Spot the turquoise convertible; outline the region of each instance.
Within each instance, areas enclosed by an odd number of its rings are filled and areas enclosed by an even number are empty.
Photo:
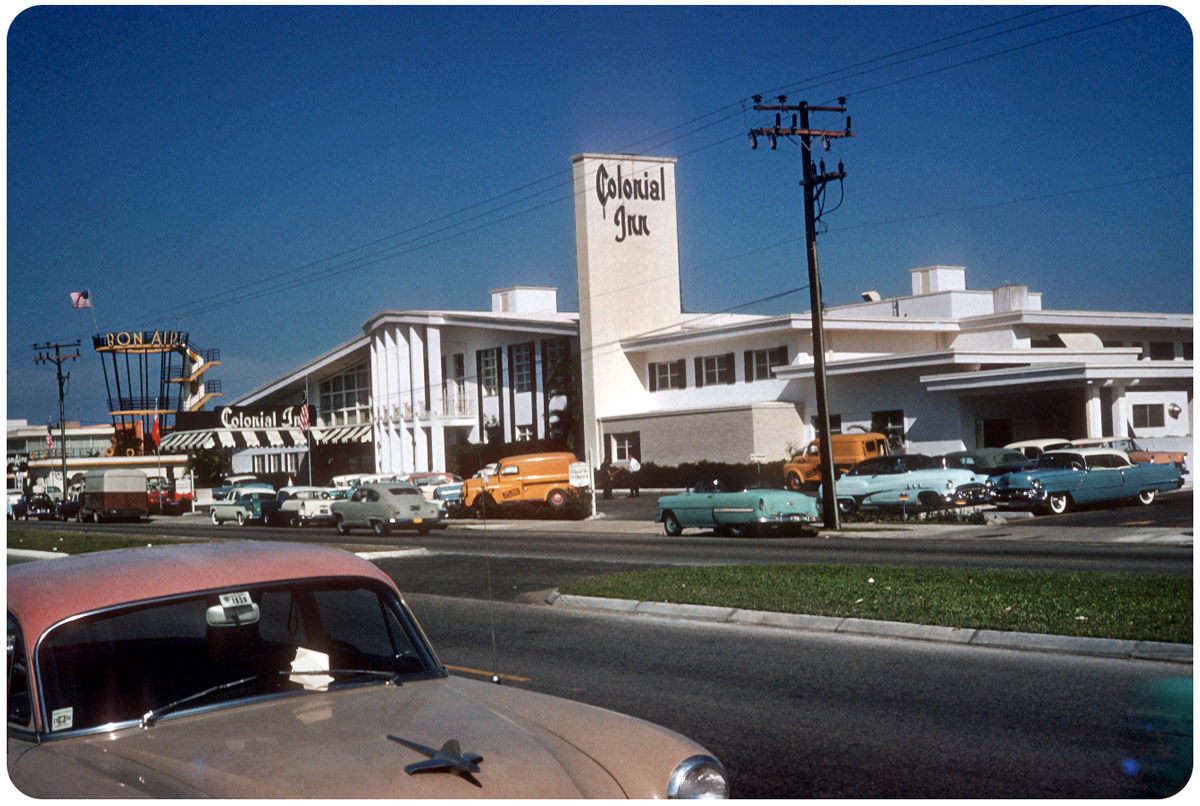
[[[834,484],[839,511],[844,515],[850,515],[862,506],[897,508],[914,507],[929,509],[944,506],[987,503],[990,499],[984,486],[988,476],[961,468],[943,466],[942,461],[920,454],[896,454],[868,459],[858,463]],[[823,495],[823,487],[818,494]]]
[[[677,536],[687,527],[713,528],[718,534],[740,536],[773,528],[791,527],[798,531],[818,518],[816,499],[803,493],[753,485],[743,486],[717,479],[703,479],[683,493],[658,498],[659,515],[656,520],[663,523],[666,535]]]
[[[1123,451],[1098,448],[1078,448],[1071,450],[1056,450],[1043,453],[1034,468],[996,477],[987,482],[998,506],[1021,509],[1040,509],[1055,514],[1066,512],[1072,505],[1110,501],[1138,502],[1146,506],[1153,502],[1158,492],[1173,490],[1182,486],[1184,480],[1176,464],[1134,464]]]

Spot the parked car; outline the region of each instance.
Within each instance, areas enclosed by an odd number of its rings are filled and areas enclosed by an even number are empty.
[[[942,458],[945,467],[964,469],[991,477],[1033,466],[1034,462],[1019,451],[1002,448],[983,448],[946,453]]]
[[[835,478],[843,474],[860,461],[876,456],[885,455],[889,452],[888,437],[880,432],[832,434],[830,438]],[[822,480],[818,440],[812,440],[804,451],[792,458],[783,468],[785,482],[789,489],[798,490],[810,484],[818,484]]]
[[[591,488],[591,472],[585,463],[579,462],[573,454],[566,452],[551,452],[506,457],[499,462],[497,470],[489,474],[485,483],[482,477],[471,478],[462,484],[462,506],[473,508],[485,493],[497,505],[546,504],[553,508],[564,507],[571,491]]]
[[[210,507],[210,519],[214,525],[219,525],[227,521],[236,521],[239,526],[255,521],[265,523],[266,513],[270,511],[276,500],[276,491],[267,485],[246,486],[233,489],[231,497],[213,503]]]
[[[212,490],[212,497],[214,501],[220,501],[229,498],[233,491],[238,488],[248,486],[262,486],[263,484],[256,476],[247,474],[240,474],[238,475],[231,475],[225,478],[221,486],[217,487]]]
[[[1132,463],[1174,464],[1178,466],[1181,473],[1187,473],[1186,462],[1186,452],[1157,451],[1144,448],[1131,438],[1102,437],[1094,438],[1075,439],[1071,441],[1074,447],[1100,447],[1124,451]]]
[[[433,488],[433,499],[441,507],[444,517],[458,516],[461,512],[462,486],[461,482],[439,485]]]
[[[760,486],[758,481],[745,484],[718,478],[704,478],[681,494],[659,497],[657,521],[663,523],[666,534],[677,537],[687,527],[711,528],[720,534],[740,536],[772,529],[789,529],[799,531],[819,518],[816,499],[803,493]]]
[[[986,503],[989,499],[985,484],[987,476],[970,470],[944,467],[940,461],[921,454],[897,454],[869,459],[856,465],[835,483],[837,504],[842,514],[849,515],[863,506],[884,507],[918,506],[927,509],[944,506]],[[823,488],[817,495],[823,496]]]
[[[191,492],[179,492],[175,479],[159,476],[154,476],[147,479],[147,489],[149,505],[154,513],[176,515],[181,514],[186,507],[190,507],[193,497]]]
[[[1078,504],[1112,501],[1138,502],[1146,506],[1153,502],[1158,492],[1177,489],[1184,483],[1179,468],[1173,464],[1133,464],[1124,452],[1106,448],[1076,448],[1044,452],[1034,468],[996,477],[988,485],[999,506],[1021,509],[1042,510],[1059,515]]]
[[[115,550],[10,566],[8,573],[8,775],[18,791],[31,798],[179,797],[446,800],[471,797],[515,799],[721,797],[729,793],[725,770],[703,747],[671,730],[596,707],[524,689],[450,675],[392,580],[370,563],[340,549],[277,542],[225,541],[209,544]]]
[[[27,499],[27,517],[40,520],[59,519],[59,510],[58,503],[45,493],[35,493]]]
[[[1045,451],[1056,450],[1072,447],[1072,443],[1068,440],[1060,438],[1040,438],[1036,439],[1026,440],[1006,444],[1004,448],[1022,452],[1028,459],[1035,460]]]
[[[447,472],[424,472],[408,474],[407,480],[416,485],[427,500],[434,500],[436,489],[441,486],[454,485],[458,487],[460,491],[463,480],[455,474]]]
[[[277,493],[274,507],[265,508],[265,519],[268,524],[285,525],[292,527],[298,527],[311,524],[333,524],[333,517],[330,508],[332,500],[326,488],[306,486],[284,486]]]
[[[9,489],[7,492],[7,518],[14,520],[24,520],[28,518],[28,505],[25,494],[21,490]]]
[[[367,483],[357,487],[349,499],[333,501],[330,508],[339,534],[348,535],[352,528],[368,528],[378,535],[386,534],[395,528],[413,528],[421,534],[428,534],[432,529],[445,527],[441,510],[437,504],[424,498],[416,486],[408,482]]]
[[[148,480],[145,472],[135,469],[111,468],[90,470],[84,475],[79,508],[75,516],[78,521],[91,520],[97,524],[106,519],[141,519],[149,516]]]

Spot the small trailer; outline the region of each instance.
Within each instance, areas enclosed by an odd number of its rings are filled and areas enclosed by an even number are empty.
[[[85,475],[76,519],[80,521],[91,520],[98,523],[105,519],[144,519],[149,515],[148,478],[146,472],[130,469],[89,470]]]

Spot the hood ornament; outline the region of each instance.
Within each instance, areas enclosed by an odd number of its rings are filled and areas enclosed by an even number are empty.
[[[437,771],[451,772],[465,779],[477,787],[482,788],[482,784],[471,774],[481,772],[478,763],[484,759],[481,755],[472,753],[462,753],[458,739],[449,740],[438,750],[388,734],[387,738],[426,755],[430,760],[410,764],[405,767],[405,772],[411,775],[422,772]]]

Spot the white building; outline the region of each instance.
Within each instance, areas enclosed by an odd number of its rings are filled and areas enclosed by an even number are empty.
[[[754,453],[779,461],[814,436],[815,398],[809,313],[774,316],[684,314],[681,309],[673,159],[585,154],[574,157],[579,314],[559,311],[554,289],[514,287],[492,292],[492,311],[379,311],[365,322],[362,334],[240,398],[235,405],[298,403],[305,388],[319,412],[316,443],[337,450],[322,463],[341,472],[443,470],[456,444],[481,441],[487,427],[497,428],[506,443],[545,436],[551,412],[565,401],[549,397],[545,370],[561,354],[579,357],[586,451],[594,467],[604,458],[622,462],[631,455],[663,466],[706,459],[746,463]],[[1135,436],[1149,445],[1192,451],[1192,315],[1044,309],[1042,295],[1021,285],[969,290],[964,267],[934,266],[910,270],[912,294],[887,300],[865,289],[862,303],[830,308],[825,318],[829,404],[832,430],[886,430],[909,451],[934,454],[1037,437]],[[277,451],[261,449],[238,455],[244,469],[269,470]]]

